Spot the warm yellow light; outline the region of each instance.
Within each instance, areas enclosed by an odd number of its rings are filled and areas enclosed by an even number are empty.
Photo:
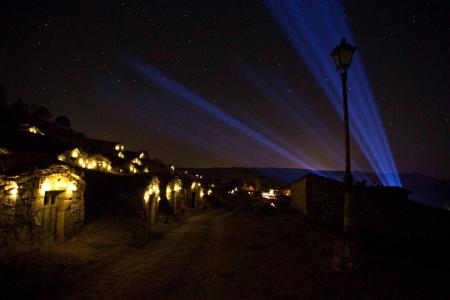
[[[84,158],[79,158],[78,161],[78,163],[81,167],[84,163],[85,165],[85,161]]]
[[[145,157],[145,153],[143,152],[141,152],[139,156],[140,159],[144,159]]]
[[[5,187],[5,191],[6,191],[9,198],[14,200],[17,198],[18,192],[19,187],[18,186],[17,182],[13,181],[8,181]]]
[[[27,129],[26,130],[31,133],[36,134],[44,135],[44,133],[35,126],[32,126]]]
[[[71,182],[69,182],[68,187],[67,185],[68,190],[72,191],[76,191],[77,189],[77,185],[75,183]]]
[[[200,192],[200,198],[203,198],[204,194],[203,188]]]
[[[61,154],[62,155],[58,155],[57,159],[58,157],[58,160],[63,161],[65,160],[65,155]]]
[[[207,195],[211,195],[212,194],[212,190],[210,189],[208,189],[207,194]]]
[[[174,165],[170,165],[172,166],[170,167],[173,172],[175,170],[175,166]]]
[[[263,198],[268,199],[276,199],[275,189],[274,191],[274,189],[270,189],[269,192],[262,192],[261,194]]]
[[[176,192],[180,190],[181,190],[182,187],[180,182],[177,181],[174,185],[174,191]]]
[[[49,182],[44,182],[41,186],[41,191],[45,192],[51,190],[51,183]]]
[[[88,159],[87,168],[90,169],[95,169],[97,166],[97,161],[92,159],[90,159],[89,161]]]
[[[160,190],[159,189],[159,181],[155,176],[147,187],[144,192],[144,197],[143,195],[144,203],[146,203],[147,204],[149,200],[151,195],[154,195],[159,197]],[[158,200],[159,202],[159,199]]]
[[[143,164],[142,163],[140,159],[138,158],[136,158],[132,160],[132,163],[139,165],[139,166]]]
[[[72,192],[77,190],[77,182],[68,178],[67,177],[60,174],[52,174],[48,176],[41,182],[40,189],[39,189],[42,194],[45,194],[45,192],[50,191],[70,191]]]
[[[166,191],[166,197],[167,199],[171,199],[171,194],[172,190],[170,186],[167,186]]]
[[[120,158],[124,159],[125,157],[124,153],[122,152],[118,152],[118,154],[117,154],[119,158]]]
[[[80,153],[78,149],[76,148],[72,150],[71,153],[71,157],[74,158],[78,158],[80,155]]]
[[[150,197],[151,193],[149,191],[145,191],[144,194],[144,198],[143,196],[144,200],[144,203],[147,204],[148,204]]]
[[[146,166],[143,171],[145,173],[149,173],[149,170]]]
[[[130,173],[134,173],[133,174],[138,172],[138,171],[134,165],[132,163],[131,165],[130,163],[129,168]]]

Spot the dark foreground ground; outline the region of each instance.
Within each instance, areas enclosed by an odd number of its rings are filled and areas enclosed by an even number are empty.
[[[104,219],[87,225],[81,233],[63,245],[36,250],[16,249],[14,253],[5,250],[1,255],[1,298],[90,299],[323,299],[450,299],[450,274],[448,261],[429,257],[424,254],[421,258],[392,254],[387,251],[364,249],[360,257],[359,270],[345,273],[330,271],[330,265],[334,246],[335,236],[326,230],[305,221],[297,214],[263,210],[254,210],[235,205],[220,209],[209,210],[172,221],[170,225],[160,224],[150,230],[137,221],[120,221],[113,219]]]

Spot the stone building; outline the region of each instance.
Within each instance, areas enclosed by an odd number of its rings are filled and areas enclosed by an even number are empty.
[[[186,189],[186,199],[187,207],[198,209],[201,208],[205,205],[204,196],[204,189],[202,188],[202,184],[198,181],[192,181],[189,189]]]
[[[431,239],[438,240],[443,238],[442,232],[450,232],[450,212],[414,202],[408,200],[409,192],[403,188],[397,187],[371,186],[353,186],[350,209],[351,226],[358,232],[365,235],[380,238],[413,240],[418,239],[427,240]],[[312,220],[338,229],[342,228],[344,207],[344,183],[313,174],[308,174],[291,184],[291,197],[290,208],[301,212],[308,218]]]
[[[48,240],[61,242],[70,237],[82,227],[84,220],[84,197],[85,183],[80,173],[67,165],[57,164],[48,167],[17,174],[0,175],[0,227],[3,232],[3,238],[14,239],[26,241]]]
[[[291,197],[290,208],[301,212],[310,218],[328,224],[339,224],[343,218],[344,196],[344,187],[342,183],[328,178],[310,173],[291,183]]]
[[[174,214],[177,214],[184,209],[185,209],[186,197],[186,193],[187,193],[185,189],[183,189],[183,183],[181,179],[177,177],[175,177],[167,184],[166,191],[166,197],[169,202],[173,208]]]
[[[146,187],[144,191],[142,196],[143,210],[143,217],[151,223],[149,224],[154,224],[158,215],[158,208],[159,210],[158,204],[161,198],[160,195],[160,181],[158,177],[154,176]]]

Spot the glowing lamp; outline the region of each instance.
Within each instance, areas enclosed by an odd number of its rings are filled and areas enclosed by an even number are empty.
[[[345,71],[350,67],[352,60],[353,55],[357,48],[347,43],[345,38],[343,38],[338,46],[332,51],[331,55],[333,59],[338,70],[343,71]]]

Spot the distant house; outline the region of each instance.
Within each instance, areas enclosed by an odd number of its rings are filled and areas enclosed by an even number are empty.
[[[45,135],[38,127],[27,124],[20,124],[19,130],[27,132],[34,134],[41,135]]]
[[[318,222],[337,227],[340,227],[343,221],[344,213],[344,186],[343,182],[338,181],[310,173],[291,183],[291,199],[290,208],[301,212],[309,218]],[[365,230],[372,230],[374,226],[380,228],[378,222],[397,222],[395,217],[396,211],[408,201],[408,191],[398,187],[384,187],[376,186],[372,187],[354,186],[352,192],[350,211],[354,222],[359,222],[360,228],[364,223]],[[380,220],[378,214],[383,211],[382,216],[383,220]],[[391,216],[393,220],[388,220]]]
[[[184,189],[183,188],[183,184],[182,180],[176,177],[175,177],[167,184],[166,189],[166,197],[169,202],[173,208],[175,214],[179,212],[180,210],[184,209],[184,206],[186,197],[186,193]]]
[[[20,240],[49,240],[61,242],[70,237],[80,229],[84,222],[84,194],[85,184],[80,173],[68,166],[61,164],[26,172],[0,176],[0,228],[3,232],[2,238],[16,238]]]
[[[350,215],[353,228],[358,232],[381,238],[404,239],[443,239],[448,242],[448,234],[442,235],[441,232],[450,232],[450,213],[445,210],[439,209],[414,202],[408,200],[409,191],[399,187],[369,186],[354,186],[350,203]],[[344,183],[313,174],[307,174],[291,184],[291,198],[290,208],[302,212],[308,218],[317,222],[338,228],[342,227],[344,207]]]
[[[330,224],[339,224],[343,218],[344,194],[344,188],[343,183],[324,177],[309,173],[308,174],[291,183],[291,197],[290,208],[301,212],[310,218],[322,222]]]

